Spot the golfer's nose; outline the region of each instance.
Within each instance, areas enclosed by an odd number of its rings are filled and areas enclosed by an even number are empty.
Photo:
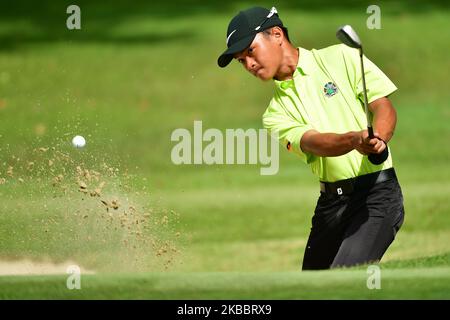
[[[255,69],[256,64],[254,59],[250,57],[246,57],[245,60],[245,65],[246,69],[250,72]]]

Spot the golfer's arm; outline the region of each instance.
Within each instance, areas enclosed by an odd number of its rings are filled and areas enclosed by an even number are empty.
[[[359,137],[358,132],[350,132],[342,134],[328,133],[320,133],[315,130],[309,130],[304,133],[301,139],[300,144],[301,148],[303,152],[310,153],[320,157],[330,157],[343,155],[353,150],[355,147]]]
[[[373,130],[379,134],[380,138],[384,140],[386,143],[392,138],[396,126],[397,116],[396,111],[390,101],[387,97],[377,99],[369,104],[369,109],[373,115]]]

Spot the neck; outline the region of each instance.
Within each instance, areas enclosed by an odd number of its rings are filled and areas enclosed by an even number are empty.
[[[292,79],[295,70],[298,64],[299,56],[299,50],[289,43],[287,43],[284,53],[282,62],[278,71],[273,78],[276,80],[282,81]]]

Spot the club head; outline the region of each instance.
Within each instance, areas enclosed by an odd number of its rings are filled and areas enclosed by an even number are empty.
[[[359,49],[363,46],[357,34],[353,28],[349,25],[345,25],[345,26],[340,27],[336,33],[336,37],[343,43],[350,47]]]

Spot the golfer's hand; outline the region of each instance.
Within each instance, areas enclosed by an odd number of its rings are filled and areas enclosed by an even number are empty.
[[[363,155],[376,154],[382,153],[386,147],[386,145],[383,140],[380,139],[378,133],[374,133],[375,138],[370,139],[368,136],[368,130],[363,130],[356,133],[354,143],[355,149]]]

